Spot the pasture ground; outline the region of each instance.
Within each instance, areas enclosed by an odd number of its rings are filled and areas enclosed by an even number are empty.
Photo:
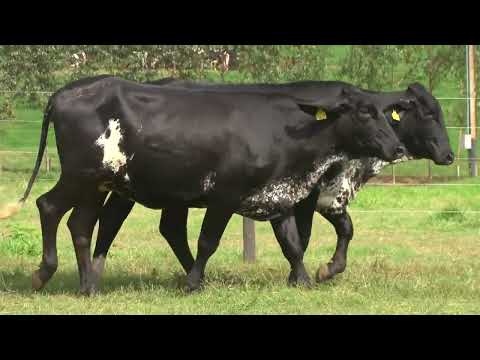
[[[59,269],[46,288],[38,294],[31,291],[31,272],[36,269],[41,257],[41,232],[35,198],[51,188],[58,177],[58,164],[53,130],[49,132],[49,156],[53,157],[52,170],[48,175],[43,170],[24,209],[14,218],[0,222],[0,314],[480,314],[480,213],[440,212],[445,211],[480,211],[480,179],[465,178],[451,184],[469,183],[477,186],[400,187],[368,186],[359,195],[350,208],[356,231],[350,247],[347,270],[333,280],[310,289],[289,288],[285,283],[290,269],[274,237],[269,223],[257,222],[257,263],[245,265],[242,260],[242,220],[238,215],[232,219],[217,250],[207,266],[206,287],[203,292],[187,296],[182,290],[185,275],[165,241],[158,232],[159,211],[152,211],[137,205],[115,241],[108,260],[101,294],[89,299],[78,295],[78,274],[72,242],[66,224],[68,213],[59,227],[58,242]],[[18,108],[16,117],[30,122],[11,121],[0,123],[0,151],[27,151],[33,154],[0,152],[0,205],[18,199],[23,193],[32,170],[39,139],[42,111],[38,109]],[[336,236],[331,225],[316,214],[311,243],[304,259],[312,278],[319,264],[329,260],[335,248]],[[193,209],[189,218],[189,242],[194,253],[204,210]],[[396,176],[425,176],[426,162],[413,161],[396,167]],[[469,173],[464,161],[449,167],[432,167],[434,176],[455,176],[459,164],[462,177]],[[457,156],[466,157],[465,151],[458,152],[458,132],[451,132],[450,139]],[[457,91],[446,89],[437,95],[450,96]],[[381,209],[396,209],[402,212],[382,212]],[[431,209],[434,213],[409,211]],[[390,175],[392,169],[386,168],[383,175]]]
[[[0,314],[480,314],[480,214],[439,212],[445,210],[480,211],[480,180],[478,186],[424,187],[389,187],[367,186],[352,204],[351,213],[355,227],[355,234],[350,247],[347,270],[329,282],[317,285],[312,289],[289,288],[285,283],[290,269],[274,237],[269,223],[257,222],[257,263],[245,265],[242,260],[242,220],[238,215],[232,219],[217,251],[207,266],[205,291],[188,295],[182,291],[184,274],[168,245],[158,232],[159,211],[152,211],[137,205],[115,241],[108,259],[101,294],[88,298],[78,295],[78,275],[73,247],[66,223],[68,213],[60,225],[58,236],[59,269],[46,288],[37,294],[31,291],[31,274],[41,260],[41,236],[38,214],[34,200],[54,185],[51,180],[39,180],[24,209],[15,217],[0,223]],[[327,262],[334,251],[336,238],[333,228],[319,216],[315,215],[313,235],[305,260],[309,273],[313,276],[319,264]],[[5,170],[0,176],[0,204],[16,199],[23,193],[29,173],[11,173]],[[189,242],[194,253],[204,210],[193,209],[189,218]],[[437,212],[362,212],[381,209],[416,210],[433,209]]]

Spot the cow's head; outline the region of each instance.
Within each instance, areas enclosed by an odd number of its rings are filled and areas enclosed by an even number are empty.
[[[354,156],[371,156],[378,157],[386,161],[392,161],[401,158],[405,153],[405,149],[390,125],[384,114],[373,102],[367,95],[354,89],[343,89],[338,100],[328,109],[327,116],[336,117],[336,133],[340,137],[342,148]]]
[[[454,154],[450,145],[441,107],[436,99],[419,83],[414,83],[407,88],[405,100],[404,98],[392,106],[388,107],[385,113],[400,139],[405,146],[409,155],[415,158],[425,158],[433,160],[436,165],[450,165],[454,160]]]

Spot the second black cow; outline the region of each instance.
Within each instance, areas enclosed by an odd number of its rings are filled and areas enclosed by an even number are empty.
[[[391,125],[407,148],[408,152],[402,161],[413,158],[427,158],[440,165],[450,165],[453,161],[453,153],[450,146],[440,105],[430,93],[420,84],[413,84],[405,91],[386,93],[355,89],[352,85],[340,82],[309,81],[284,84],[218,85],[167,78],[152,83],[161,86],[196,89],[212,89],[232,91],[262,93],[280,93],[305,101],[319,103],[320,99],[328,99],[339,94],[342,89],[349,89],[368,97],[385,115]],[[337,248],[331,261],[317,271],[317,280],[322,281],[332,277],[345,269],[348,244],[353,235],[353,225],[347,211],[347,205],[367,180],[378,173],[388,162],[376,157],[366,157],[359,159],[351,159],[347,153],[337,153],[335,162],[320,180],[310,197],[296,205],[295,218],[304,249],[308,246],[311,230],[311,224],[316,200],[316,210],[334,226],[338,236]],[[104,208],[100,221],[99,233],[94,255],[94,266],[96,273],[100,276],[103,270],[104,262],[112,241],[135,203],[112,193]],[[188,246],[186,228],[188,209],[177,207],[173,209],[163,209],[159,231],[167,240],[187,273],[193,265],[194,259]]]

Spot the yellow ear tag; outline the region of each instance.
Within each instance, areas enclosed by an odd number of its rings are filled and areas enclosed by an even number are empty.
[[[398,113],[394,110],[393,110],[392,114],[392,118],[397,121],[400,121],[400,117]]]
[[[325,120],[327,119],[327,115],[326,115],[325,111],[321,110],[323,109],[318,109],[317,114],[316,112],[316,116],[315,114],[317,120]]]

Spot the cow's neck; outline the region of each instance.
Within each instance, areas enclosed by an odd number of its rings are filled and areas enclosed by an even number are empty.
[[[336,127],[334,121],[317,121],[312,127],[311,136],[304,140],[304,144],[305,150],[314,154],[316,159],[320,159],[328,155],[332,154],[336,152],[341,143],[336,132]]]

